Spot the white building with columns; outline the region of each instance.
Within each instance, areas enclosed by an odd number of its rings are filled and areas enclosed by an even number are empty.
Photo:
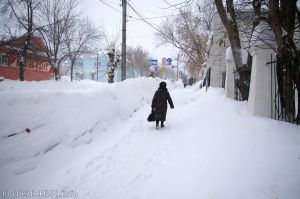
[[[240,31],[241,44],[243,48],[241,51],[243,65],[247,64],[248,55],[250,52],[252,61],[250,87],[248,101],[248,113],[254,115],[261,116],[272,117],[272,111],[274,108],[271,103],[275,92],[272,94],[271,90],[275,88],[275,82],[270,83],[272,79],[271,74],[271,66],[267,64],[271,60],[271,55],[276,56],[274,49],[275,39],[274,35],[267,22],[261,21],[259,25],[256,27],[252,36],[250,35],[251,41],[249,38],[249,33],[247,36],[247,31]],[[222,87],[222,73],[226,72],[225,85],[225,95],[230,98],[234,99],[236,96],[238,91],[235,86],[235,77],[234,72],[236,69],[233,59],[231,48],[228,40],[226,31],[218,14],[216,14],[213,20],[212,28],[213,36],[211,40],[212,44],[209,52],[208,65],[211,69],[211,86],[216,87]],[[251,13],[246,13],[239,18],[239,29],[245,29],[245,27],[249,26],[247,19]]]
[[[222,87],[222,74],[224,74],[226,70],[226,65],[225,58],[226,48],[230,46],[228,39],[226,30],[221,21],[221,19],[218,13],[216,13],[213,18],[212,25],[211,34],[209,38],[209,42],[210,44],[208,49],[209,53],[207,61],[207,67],[210,67],[211,69],[210,85],[213,87]]]

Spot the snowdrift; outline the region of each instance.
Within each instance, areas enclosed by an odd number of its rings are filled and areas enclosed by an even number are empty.
[[[135,112],[145,105],[150,103],[154,93],[158,86],[160,79],[153,79],[145,78],[129,79],[121,83],[108,84],[106,83],[97,83],[93,81],[67,82],[58,81],[26,82],[12,81],[6,80],[0,84],[0,111],[1,109],[0,124],[1,128],[0,135],[0,168],[14,161],[18,161],[43,155],[52,150],[60,145],[65,145],[73,148],[93,141],[93,134],[104,132],[117,120],[126,120]],[[15,173],[20,174],[28,170],[15,168]],[[178,86],[168,81],[168,88],[171,89]],[[26,131],[27,128],[31,130],[28,134]]]
[[[168,110],[166,125],[163,129],[155,130],[155,123],[148,123],[146,119],[150,111],[150,105],[153,95],[161,79],[137,78],[114,84],[97,83],[92,81],[66,82],[47,81],[43,82],[21,82],[4,80],[0,85],[0,198],[9,195],[1,190],[61,190],[75,192],[78,199],[130,199],[134,198],[153,199],[181,199],[185,198],[192,199],[206,198],[217,199],[260,199],[281,198],[298,199],[300,195],[300,127],[292,124],[261,117],[255,117],[247,114],[247,102],[238,102],[225,97],[224,90],[219,88],[199,89],[199,84],[183,88],[182,83],[166,82],[176,109]],[[26,132],[27,127],[31,132]]]

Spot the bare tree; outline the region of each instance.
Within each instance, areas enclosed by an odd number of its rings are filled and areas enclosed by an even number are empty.
[[[149,71],[149,53],[140,46],[136,46],[138,47],[128,47],[127,53],[128,52],[127,58],[127,62],[128,70],[132,77],[134,77],[147,76]]]
[[[236,20],[236,12],[234,8],[233,1],[234,0],[226,0],[227,11],[226,11],[222,0],[215,0],[215,3],[222,22],[225,27],[228,34],[229,39],[232,51],[234,61],[236,69],[237,68],[242,67],[241,50],[241,43],[239,35],[239,32]]]
[[[114,83],[114,77],[115,69],[116,69],[118,64],[120,61],[120,56],[118,55],[116,55],[116,53],[115,49],[110,49],[108,53],[107,54],[109,58],[109,61],[107,65],[108,65],[108,83]]]
[[[114,83],[115,79],[114,81],[115,69],[117,68],[118,64],[120,61],[120,51],[118,50],[120,47],[119,43],[120,37],[120,31],[116,31],[116,33],[114,34],[108,34],[107,31],[104,30],[105,34],[104,35],[104,39],[101,40],[101,44],[102,48],[97,48],[97,49],[102,51],[103,54],[108,56],[107,68],[108,82],[109,83]],[[108,53],[103,53],[106,51]]]
[[[6,29],[11,37],[18,36],[13,33],[18,29],[22,35],[23,33],[25,37],[23,47],[19,52],[20,59],[19,70],[19,77],[20,81],[24,81],[24,69],[26,62],[26,57],[27,53],[33,33],[36,31],[37,24],[35,24],[35,20],[37,20],[39,11],[41,4],[41,0],[6,0],[2,3],[1,14],[8,14],[9,17],[6,19],[13,18],[9,20],[12,24],[3,24],[2,29]],[[14,27],[14,30],[11,29],[13,23],[18,27]],[[2,35],[3,39],[9,37]],[[3,23],[4,21],[0,22]]]
[[[108,33],[105,27],[103,27],[104,33],[104,37],[101,41],[101,44],[100,44],[103,48],[100,49],[103,50],[108,50],[108,51],[112,49],[119,49],[120,47],[120,38],[121,32],[118,30],[117,30],[113,33]]]
[[[294,118],[295,111],[294,94],[293,85],[295,84],[298,91],[298,114],[296,118],[297,121],[300,122],[300,116],[299,112],[300,104],[300,84],[299,53],[295,44],[295,39],[294,39],[296,23],[297,22],[296,17],[297,15],[299,18],[299,12],[296,5],[298,0],[291,0],[287,1],[281,0],[269,0],[269,6],[270,10],[269,19],[269,23],[275,35],[277,46],[277,59],[280,61],[291,60],[289,59],[295,60],[291,62],[292,66],[290,67],[285,67],[280,64],[278,66],[278,70],[287,74],[295,73],[290,79],[284,78],[279,78],[277,82],[282,82],[286,85],[286,88],[282,87],[283,86],[279,87],[281,98],[281,104],[282,108],[286,110],[290,118]]]
[[[204,0],[200,2],[198,1],[196,4],[196,6],[198,11],[200,23],[199,24],[203,30],[203,31],[207,31],[209,32],[211,30],[213,18],[216,12],[216,8],[215,4],[213,0]]]
[[[298,66],[299,64],[299,51],[297,51],[296,42],[297,42],[295,30],[299,28],[299,10],[297,10],[297,0],[238,0],[234,7],[233,0],[226,0],[227,12],[225,10],[222,0],[215,0],[218,11],[224,25],[228,33],[233,55],[234,61],[237,68],[241,66],[241,62],[240,58],[241,48],[240,44],[243,43],[239,35],[244,34],[248,37],[248,45],[255,34],[253,34],[254,29],[259,23],[261,19],[265,18],[273,31],[274,32],[276,45],[271,42],[259,37],[254,39],[260,41],[274,49],[278,61],[277,68],[278,85],[280,97],[281,107],[288,114],[288,118],[294,118],[295,112],[295,97],[294,86],[295,84],[298,91],[298,111],[300,107],[300,91],[300,70]],[[253,13],[250,20],[253,26],[247,29],[243,29],[239,24],[238,26],[236,18],[239,18],[239,12],[242,13],[245,9],[249,10]],[[286,67],[283,63],[289,60],[291,60],[291,67]],[[299,123],[300,120],[299,110],[296,119]],[[282,74],[294,74],[289,77],[287,75],[282,77]],[[241,9],[239,11],[235,10],[235,8]],[[268,14],[264,13],[262,12],[267,12]]]
[[[104,33],[100,33],[94,25],[90,22],[88,18],[85,18],[81,19],[77,19],[74,26],[70,27],[71,28],[67,30],[67,34],[65,35],[65,39],[67,50],[67,58],[69,62],[70,66],[71,74],[71,82],[73,79],[73,72],[74,66],[79,57],[83,55],[87,55],[93,53],[94,49],[96,48],[96,44],[99,43],[100,36]]]
[[[161,25],[160,32],[156,34],[160,40],[164,43],[169,43],[182,51],[183,57],[187,62],[189,67],[194,67],[199,68],[205,60],[206,54],[205,48],[206,49],[207,36],[208,32],[204,27],[210,27],[211,21],[207,22],[208,26],[206,26],[204,21],[207,20],[203,16],[199,14],[200,4],[198,4],[198,13],[193,12],[191,8],[187,5],[185,9],[179,9],[179,15],[172,19],[168,19]]]
[[[54,71],[54,76],[55,80],[58,80],[58,70],[61,63],[67,59],[68,51],[66,44],[66,34],[68,34],[70,29],[75,26],[77,13],[76,12],[77,1],[75,0],[69,1],[71,0],[44,0],[42,8],[42,19],[45,24],[46,25],[38,30],[40,34],[47,46],[47,50],[45,52],[47,56],[47,60],[53,69]]]

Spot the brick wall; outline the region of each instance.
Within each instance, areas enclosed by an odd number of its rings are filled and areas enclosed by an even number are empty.
[[[26,81],[37,81],[53,79],[53,71],[49,64],[45,62],[43,62],[43,57],[39,56],[28,56],[27,63],[26,61],[26,65],[24,68],[24,77]],[[15,52],[11,53],[7,50],[3,48],[0,51],[0,76],[2,76],[7,79],[15,80],[19,80],[19,64],[20,64],[18,56]],[[6,54],[9,56],[8,61],[8,65],[1,65],[1,54]]]
[[[5,66],[0,66],[0,76],[5,77],[3,78],[14,80],[18,80],[19,78],[19,70],[17,68]]]
[[[37,81],[53,79],[53,78],[50,73],[50,72],[43,71],[29,70],[25,68],[24,75],[25,80],[28,81]],[[19,80],[19,68],[14,67],[0,66],[0,76],[2,76],[7,79],[15,80]]]
[[[26,64],[24,68],[24,79],[28,81],[37,81],[53,79],[53,70],[47,62],[44,54],[38,49],[42,49],[46,48],[45,45],[41,39],[37,37],[32,37],[32,41],[34,46],[35,51],[29,49],[26,55]],[[18,53],[24,42],[25,37],[22,37],[15,40],[10,41],[5,44],[0,44],[0,75],[7,79],[15,80],[19,80],[19,64],[20,66],[19,57],[19,53]],[[8,55],[8,64],[4,65],[6,63],[1,61],[1,55],[3,54]]]

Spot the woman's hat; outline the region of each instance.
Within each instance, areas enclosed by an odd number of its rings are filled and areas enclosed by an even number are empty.
[[[159,87],[162,88],[166,88],[167,85],[166,82],[160,82]]]

